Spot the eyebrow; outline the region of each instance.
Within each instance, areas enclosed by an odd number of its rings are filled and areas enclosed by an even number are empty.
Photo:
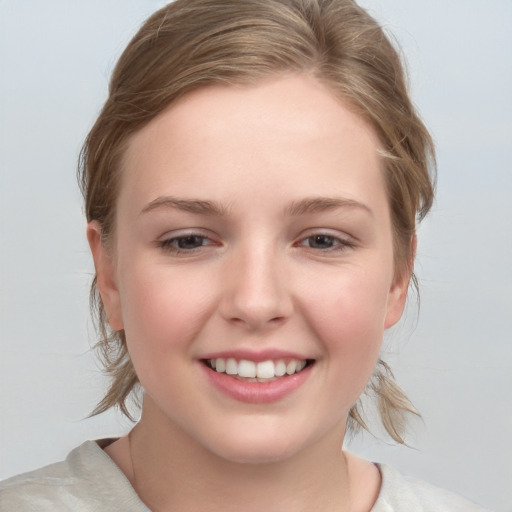
[[[140,215],[160,208],[167,209],[171,208],[180,210],[195,214],[221,216],[226,215],[226,208],[216,202],[208,200],[192,199],[183,199],[170,196],[163,196],[157,198],[149,203],[141,210]]]
[[[228,210],[222,205],[214,201],[197,199],[184,199],[171,196],[161,196],[147,204],[140,212],[141,215],[156,209],[176,209],[194,214],[220,216],[225,216]],[[372,210],[365,204],[351,199],[334,197],[312,197],[295,201],[285,208],[285,215],[290,216],[298,216],[306,214],[316,213],[341,208],[360,209],[368,213],[373,216]]]
[[[360,209],[368,213],[373,217],[373,211],[365,204],[352,199],[335,197],[312,197],[293,202],[286,208],[285,213],[290,216],[296,216],[313,213],[318,213],[339,208]]]

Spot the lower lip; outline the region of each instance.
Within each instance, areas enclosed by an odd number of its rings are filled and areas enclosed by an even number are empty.
[[[302,385],[310,375],[313,365],[308,366],[298,373],[282,377],[276,380],[268,382],[252,382],[239,380],[224,373],[216,372],[202,363],[200,363],[210,383],[217,389],[229,397],[242,402],[251,403],[269,403],[276,402],[283,399],[292,393]]]

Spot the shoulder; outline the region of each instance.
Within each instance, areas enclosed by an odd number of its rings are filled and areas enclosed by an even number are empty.
[[[135,512],[147,511],[126,478],[99,446],[96,442],[88,441],[72,451],[65,460],[28,473],[16,476],[0,482],[0,512],[26,512],[36,510],[40,512],[50,511],[55,512],[74,510],[82,512],[121,510]]]
[[[420,480],[400,474],[398,471],[386,465],[380,464],[379,467],[382,477],[381,489],[377,500],[371,512],[409,512],[413,510],[417,512],[486,512],[483,508],[456,494],[437,487]]]

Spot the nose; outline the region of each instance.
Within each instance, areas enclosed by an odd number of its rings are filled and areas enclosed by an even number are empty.
[[[293,303],[289,288],[290,284],[283,255],[278,255],[273,249],[261,247],[257,249],[252,248],[248,250],[241,250],[230,258],[224,273],[224,291],[220,307],[223,318],[229,322],[240,326],[251,331],[270,328],[284,323],[291,316],[293,309]]]

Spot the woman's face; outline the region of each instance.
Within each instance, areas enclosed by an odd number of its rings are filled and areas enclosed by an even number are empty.
[[[258,462],[283,459],[328,439],[341,441],[349,410],[364,388],[376,364],[384,330],[400,319],[408,282],[394,279],[392,231],[378,140],[372,129],[314,80],[300,76],[288,76],[248,87],[211,86],[191,93],[132,137],[126,152],[118,204],[113,252],[102,249],[95,222],[89,226],[89,237],[97,266],[100,289],[112,328],[125,330],[130,356],[146,395],[142,421],[166,426],[212,453],[233,461]]]

